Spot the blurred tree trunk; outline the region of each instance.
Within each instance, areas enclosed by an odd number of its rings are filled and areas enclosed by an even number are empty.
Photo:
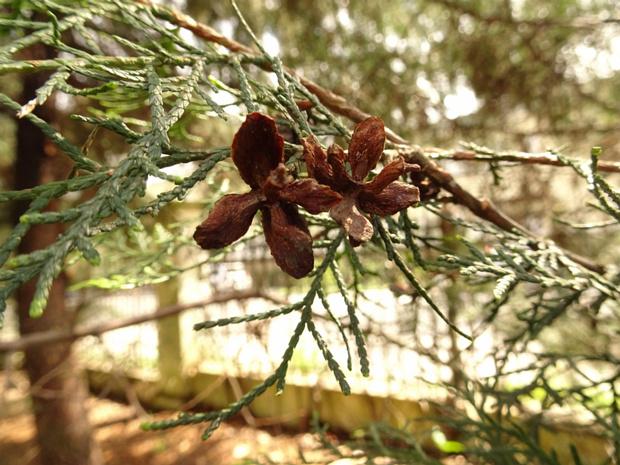
[[[100,463],[98,449],[94,442],[85,402],[87,397],[87,389],[73,361],[71,342],[61,342],[25,350],[25,366],[32,388],[32,403],[36,422],[41,464],[67,465],[71,464],[92,465]],[[67,177],[70,167],[60,159],[61,155],[50,145],[46,145],[46,137],[25,118],[17,122],[17,149],[15,167],[15,189],[25,189]],[[61,274],[54,282],[50,291],[49,302],[41,318],[29,317],[29,308],[35,291],[36,279],[19,288],[16,294],[20,331],[22,335],[55,329],[62,329],[73,326],[75,315],[67,309],[65,302],[67,275]],[[56,240],[60,225],[35,225],[23,239],[19,248],[19,254],[25,254],[44,248]],[[43,84],[48,76],[44,72],[26,76],[23,81],[22,104],[35,97],[35,90]],[[49,122],[54,118],[53,102],[48,101],[47,106],[39,109],[38,116]],[[17,204],[14,210],[15,222],[19,220],[27,205]],[[56,210],[58,200],[49,203],[47,210]]]

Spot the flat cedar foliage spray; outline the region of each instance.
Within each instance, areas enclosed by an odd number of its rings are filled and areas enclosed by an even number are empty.
[[[299,294],[295,301],[261,312],[195,323],[195,331],[287,317],[296,321],[277,367],[239,400],[218,411],[179,414],[178,418],[142,424],[147,431],[205,422],[204,438],[274,385],[276,393],[283,393],[289,368],[303,333],[310,337],[344,395],[354,391],[345,372],[373,377],[368,344],[396,344],[414,351],[428,365],[446,368],[450,379],[418,380],[440,394],[427,400],[444,413],[433,416],[434,429],[421,438],[403,426],[371,425],[355,445],[370,459],[379,453],[400,463],[440,463],[441,454],[462,454],[469,463],[594,463],[572,442],[560,452],[540,442],[550,411],[561,410],[576,416],[603,445],[608,464],[620,462],[620,375],[618,235],[620,191],[613,183],[620,164],[601,159],[603,150],[595,146],[585,159],[551,150],[541,153],[495,150],[469,142],[457,150],[425,149],[403,138],[385,126],[391,108],[370,114],[292,69],[265,50],[233,2],[232,8],[250,46],[233,40],[173,8],[147,0],[132,1],[100,0],[67,1],[35,0],[3,3],[0,77],[17,80],[26,73],[47,73],[48,77],[29,102],[17,103],[12,86],[1,83],[0,102],[4,113],[30,121],[72,165],[69,177],[22,190],[3,189],[0,202],[8,206],[21,201],[28,206],[16,225],[3,230],[0,246],[0,322],[15,291],[26,283],[37,280],[29,314],[35,319],[45,312],[51,285],[64,271],[90,264],[92,275],[73,288],[128,289],[162,282],[192,270],[206,269],[258,238],[267,245],[280,274],[292,276]],[[598,219],[581,223],[563,221],[575,231],[605,231],[594,257],[529,230],[487,200],[476,195],[451,171],[463,159],[483,165],[497,182],[517,166],[543,164],[570,172]],[[398,324],[395,334],[382,334],[382,325],[364,310],[373,289],[391,290],[405,304],[383,310]],[[20,242],[34,225],[62,224],[62,231],[49,247],[27,253],[17,253]],[[464,30],[470,21],[481,21],[491,29],[507,20],[475,9],[474,2],[436,2],[458,4]],[[200,214],[181,225],[162,220],[164,209],[191,203],[189,198],[200,198]],[[50,103],[54,95],[67,101],[62,124],[53,125],[38,116],[36,109]],[[467,363],[480,355],[479,340],[491,333],[493,343],[484,355],[492,368],[483,376]],[[336,357],[325,334],[331,328],[347,350]],[[53,58],[23,56],[37,43],[53,51]],[[168,187],[152,196],[147,190],[147,179],[163,179]],[[433,338],[420,333],[421,321],[433,322]],[[180,264],[171,258],[188,249],[193,260]],[[104,156],[104,141],[114,141],[115,156]],[[568,347],[557,342],[582,334],[579,344]],[[210,132],[220,135],[220,145],[203,142]],[[223,188],[222,177],[236,183],[232,194]],[[493,49],[476,55],[476,60],[493,59]],[[116,249],[125,258],[117,263],[107,257]],[[55,200],[63,200],[55,212],[46,207]],[[562,29],[582,26],[566,20]],[[523,21],[521,30],[530,30],[532,21]],[[471,77],[481,95],[480,78]],[[328,297],[338,298],[340,312]],[[553,26],[539,21],[540,31]]]

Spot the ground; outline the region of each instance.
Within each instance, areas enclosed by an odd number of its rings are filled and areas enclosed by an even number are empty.
[[[201,437],[206,425],[193,425],[153,432],[145,432],[138,427],[143,421],[170,419],[176,416],[176,412],[160,412],[149,417],[136,418],[134,407],[91,396],[88,405],[97,443],[101,446],[102,464],[109,465],[291,465],[301,464],[360,465],[367,462],[364,457],[342,458],[320,447],[318,436],[310,433],[291,434],[272,426],[269,431],[244,425],[239,422],[225,423],[206,441],[202,441]],[[28,383],[24,373],[12,373],[8,382],[4,373],[0,370],[0,465],[49,465],[40,463],[35,438],[35,419],[29,410]],[[347,455],[356,455],[334,437],[330,437],[334,448]],[[467,465],[462,457],[451,457],[441,462],[447,465]],[[375,465],[394,463],[387,459],[375,459]]]
[[[318,453],[313,451],[318,444],[311,434],[290,435],[282,434],[275,435],[246,426],[232,426],[224,423],[208,441],[201,441],[201,435],[205,426],[196,425],[157,432],[143,432],[138,426],[144,419],[127,420],[132,408],[105,400],[91,399],[94,424],[99,425],[96,429],[96,438],[102,449],[103,463],[110,464],[170,465],[174,464],[201,465],[226,465],[254,463],[249,459],[256,459],[258,463],[282,462],[287,463],[300,463],[299,450],[305,450],[308,457]],[[37,459],[37,449],[34,437],[34,418],[27,412],[0,418],[0,465],[18,464],[23,465],[40,465]],[[174,417],[172,412],[156,414],[152,419],[162,419]]]
[[[316,452],[318,443],[315,437],[309,433],[293,435],[282,432],[270,432],[241,425],[223,424],[207,442],[200,439],[206,425],[193,425],[155,432],[144,432],[138,427],[146,418],[134,418],[134,408],[104,399],[90,398],[91,423],[96,426],[95,436],[102,449],[103,463],[107,465],[121,464],[126,465],[240,465],[278,463],[303,463],[298,451],[302,450],[308,461],[323,462],[319,456],[325,457],[325,453]],[[13,372],[9,386],[0,371],[0,465],[48,465],[38,463],[34,419],[28,408],[27,390],[24,385],[25,378]],[[175,417],[175,412],[163,412],[151,416],[149,420],[169,419]]]

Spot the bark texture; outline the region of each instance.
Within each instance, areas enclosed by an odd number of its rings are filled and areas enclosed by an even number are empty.
[[[71,341],[64,341],[25,350],[25,367],[32,387],[32,403],[36,421],[38,441],[40,452],[40,463],[60,465],[95,465],[100,463],[98,449],[94,441],[85,403],[88,393],[86,385],[73,361]],[[54,146],[46,144],[46,137],[24,117],[17,122],[17,148],[14,180],[16,189],[24,189],[67,177],[70,167]],[[16,294],[20,333],[25,335],[48,330],[70,328],[74,322],[74,314],[68,310],[65,302],[66,276],[62,273],[54,282],[49,295],[49,302],[42,317],[34,319],[29,316],[29,308],[34,294],[36,279],[19,288]],[[19,247],[19,253],[27,253],[44,248],[55,241],[60,231],[60,225],[35,225],[23,239]],[[35,90],[41,86],[47,76],[39,73],[24,77],[22,104],[35,97]],[[38,116],[50,122],[53,117],[53,106],[49,101],[44,109],[39,109]],[[17,221],[28,205],[16,204],[13,217]],[[47,210],[55,210],[58,202],[51,202]]]

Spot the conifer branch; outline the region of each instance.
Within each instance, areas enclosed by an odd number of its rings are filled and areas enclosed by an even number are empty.
[[[439,186],[451,193],[455,202],[464,206],[477,216],[493,223],[507,231],[519,230],[535,238],[533,233],[505,214],[489,199],[479,199],[458,184],[451,174],[442,169],[439,165],[429,158],[423,150],[413,145],[386,127],[387,137],[391,142],[402,145],[397,152],[409,163],[419,164],[427,175]],[[208,26],[199,23],[182,13],[154,3],[150,0],[133,0],[136,2],[150,7],[155,15],[172,22],[191,31],[199,37],[219,44],[234,52],[239,52],[249,55],[255,55],[254,51],[250,48],[218,33]],[[358,108],[348,104],[345,99],[322,87],[310,80],[297,74],[294,70],[284,67],[287,73],[296,79],[313,94],[317,96],[319,101],[328,109],[357,123],[361,122],[370,116]],[[606,267],[587,258],[566,251],[575,261],[597,273],[604,274]],[[260,65],[265,71],[274,71],[273,64],[267,61]]]

